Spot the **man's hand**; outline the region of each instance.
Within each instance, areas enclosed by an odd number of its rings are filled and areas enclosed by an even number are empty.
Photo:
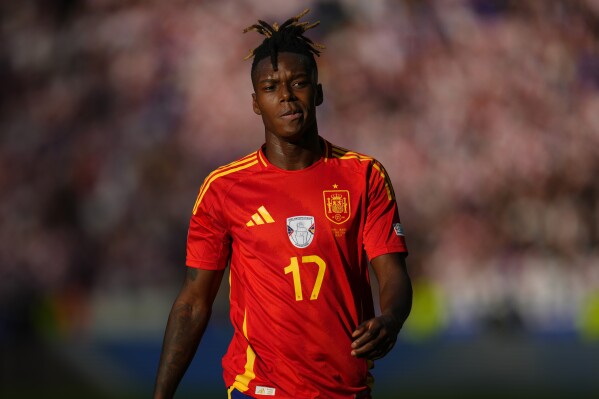
[[[356,357],[367,358],[371,360],[376,360],[386,355],[395,345],[400,328],[399,323],[391,316],[382,315],[366,321],[359,325],[351,336],[355,339],[351,345],[352,350],[351,355]]]

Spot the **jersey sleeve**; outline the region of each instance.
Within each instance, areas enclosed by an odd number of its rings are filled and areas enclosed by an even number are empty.
[[[367,209],[363,241],[365,250],[369,259],[388,253],[398,252],[407,253],[407,248],[402,226],[401,225],[393,188],[387,173],[381,164],[373,160],[368,178]]]
[[[226,267],[230,251],[231,239],[221,209],[221,200],[218,186],[214,184],[208,188],[205,182],[198,195],[190,221],[187,239],[187,247],[186,266],[210,270],[220,270]]]

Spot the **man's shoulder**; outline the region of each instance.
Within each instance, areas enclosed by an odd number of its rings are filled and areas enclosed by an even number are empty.
[[[212,184],[218,181],[221,184],[232,183],[247,176],[247,175],[255,172],[260,169],[259,164],[260,161],[258,151],[255,151],[247,155],[227,164],[221,166],[213,170],[206,178],[204,182],[204,186],[208,183]]]
[[[258,150],[237,160],[217,168],[208,174],[200,188],[193,210],[194,215],[204,198],[211,198],[210,203],[222,199],[222,195],[227,193],[234,184],[248,176],[248,174],[254,173],[260,168],[256,166],[260,163]]]
[[[354,169],[363,170],[368,169],[373,167],[378,168],[382,165],[373,157],[358,151],[351,150],[328,142],[327,143],[330,149],[328,153],[329,158],[335,161],[336,164],[340,166]]]

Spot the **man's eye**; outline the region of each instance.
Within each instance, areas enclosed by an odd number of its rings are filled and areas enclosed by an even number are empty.
[[[305,87],[307,84],[307,82],[303,81],[299,81],[292,84],[296,87]]]
[[[274,90],[274,86],[270,85],[268,86],[263,87],[263,90],[267,91],[271,91]]]

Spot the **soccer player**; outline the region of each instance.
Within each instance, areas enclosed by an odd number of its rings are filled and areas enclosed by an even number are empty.
[[[341,399],[370,398],[372,379],[369,372],[374,360],[387,354],[395,344],[399,331],[410,311],[412,292],[404,258],[407,250],[391,183],[383,166],[373,158],[336,146],[319,136],[315,110],[324,100],[314,57],[321,47],[304,36],[304,32],[317,24],[298,22],[308,10],[280,25],[261,22],[248,28],[266,36],[262,44],[249,54],[254,57],[251,70],[253,111],[261,116],[265,131],[265,144],[258,150],[209,174],[200,189],[191,217],[187,245],[187,277],[169,315],[153,398],[171,398],[194,355],[209,320],[214,299],[228,264],[230,287],[230,319],[234,328],[234,335],[222,363],[229,398]],[[379,282],[380,316],[375,315],[368,267],[370,263]]]

